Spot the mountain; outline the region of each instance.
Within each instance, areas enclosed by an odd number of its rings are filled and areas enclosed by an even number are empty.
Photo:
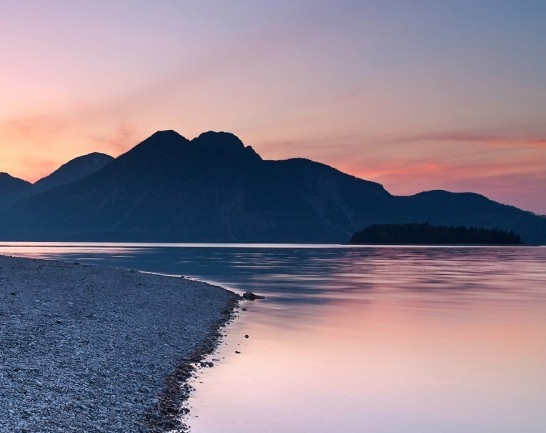
[[[87,176],[95,172],[114,160],[114,158],[108,155],[101,153],[95,152],[75,158],[66,163],[49,175],[35,182],[33,186],[33,195],[56,187],[74,182]]]
[[[419,193],[415,195],[406,197],[399,197],[399,211],[396,215],[392,215],[384,222],[393,223],[402,223],[425,222],[436,225],[462,226],[513,231],[520,235],[524,243],[537,244],[546,244],[546,217],[537,215],[531,212],[521,210],[513,206],[501,204],[476,193],[456,193],[438,190]]]
[[[408,197],[397,197],[390,194],[379,184],[345,174],[329,166],[305,159],[292,159],[280,161],[263,160],[251,147],[245,145],[233,134],[222,132],[207,132],[190,141],[173,131],[160,131],[95,172],[81,179],[30,197],[15,204],[0,217],[0,238],[6,240],[55,240],[190,242],[348,242],[352,233],[374,223],[428,223],[438,225],[461,225],[512,230],[520,234],[525,242],[546,243],[546,219],[510,206],[501,205],[477,194],[457,194],[444,191],[430,191]]]
[[[0,212],[6,210],[13,203],[26,195],[32,189],[32,184],[21,179],[13,177],[7,173],[2,172],[0,175]]]
[[[78,157],[66,163],[49,175],[32,184],[21,179],[15,178],[6,173],[0,173],[0,212],[6,211],[14,203],[20,200],[59,186],[71,183],[87,176],[98,170],[115,159],[110,156],[105,154],[95,152],[90,154]]]

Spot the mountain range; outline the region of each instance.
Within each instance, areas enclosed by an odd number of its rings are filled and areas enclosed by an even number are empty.
[[[546,243],[546,217],[498,203],[478,194],[429,191],[410,196],[393,196],[378,183],[357,178],[320,163],[300,158],[276,161],[263,159],[249,146],[245,146],[235,135],[224,132],[206,132],[191,141],[173,131],[159,131],[116,159],[96,152],[71,161],[33,185],[4,173],[0,174],[0,240],[67,241],[237,242],[347,242],[354,232],[372,224],[397,223],[423,223],[511,230],[519,234],[525,243]]]
[[[114,160],[114,158],[106,154],[94,152],[90,154],[78,157],[63,165],[49,175],[40,179],[33,184],[24,180],[13,177],[7,173],[0,173],[0,212],[7,210],[14,203],[22,199],[59,186],[74,182],[95,172]]]

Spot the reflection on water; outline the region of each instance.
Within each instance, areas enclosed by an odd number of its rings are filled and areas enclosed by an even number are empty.
[[[268,432],[413,433],[466,433],[543,432],[546,420],[543,407],[546,397],[546,247],[355,247],[329,246],[101,244],[10,244],[0,245],[0,253],[105,264],[162,273],[187,275],[219,283],[237,290],[251,290],[268,296],[263,301],[245,303],[247,309],[231,327],[222,351],[210,358],[222,358],[196,381],[189,421],[194,433]]]

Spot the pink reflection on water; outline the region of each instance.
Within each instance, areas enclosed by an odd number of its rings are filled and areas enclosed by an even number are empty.
[[[246,432],[433,433],[544,433],[546,416],[543,408],[546,394],[546,248],[433,248],[419,247],[349,248],[337,246],[102,244],[0,244],[0,253],[111,264],[152,271],[192,275],[266,293],[266,300],[247,304],[248,309],[229,329],[223,351],[211,358],[222,358],[213,369],[206,369],[197,381],[189,421],[194,433]]]
[[[76,242],[72,243],[44,242],[0,242],[0,254],[23,257],[29,257],[39,259],[58,259],[61,254],[65,257],[76,253],[80,255],[91,254],[117,255],[126,254],[134,251],[139,248],[146,248],[147,244],[141,244],[136,248],[134,244],[112,243],[94,243]]]
[[[543,404],[546,399],[546,327],[544,303],[513,302],[518,297],[509,291],[495,301],[486,289],[461,298],[452,294],[442,298],[434,291],[419,291],[409,295],[399,291],[379,290],[362,299],[344,300],[317,305],[299,305],[279,306],[273,302],[247,303],[248,310],[232,326],[221,352],[213,357],[223,358],[214,368],[204,371],[195,384],[196,391],[189,403],[192,407],[188,421],[193,433],[277,432],[410,433],[510,432],[543,433],[546,420]],[[516,283],[507,279],[504,290]]]

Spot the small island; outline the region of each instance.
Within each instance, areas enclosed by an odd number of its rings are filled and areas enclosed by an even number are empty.
[[[461,226],[457,227],[449,226],[436,226],[425,223],[412,223],[408,224],[375,224],[353,234],[350,241],[351,244],[398,244],[421,245],[519,245],[523,243],[519,235],[515,232],[496,229],[489,229]]]

